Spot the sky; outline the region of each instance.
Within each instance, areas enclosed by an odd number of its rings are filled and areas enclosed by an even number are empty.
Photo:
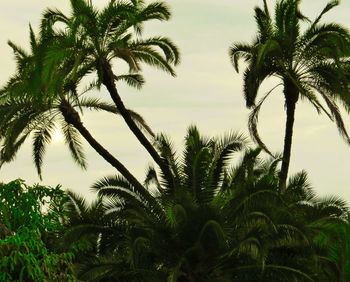
[[[127,107],[139,112],[156,133],[163,132],[170,136],[179,152],[183,145],[183,138],[189,125],[195,124],[203,134],[210,136],[222,135],[226,132],[232,131],[244,133],[248,136],[247,123],[249,112],[246,108],[242,92],[242,76],[234,71],[228,56],[228,48],[235,42],[250,42],[254,36],[256,29],[253,16],[253,8],[257,5],[261,5],[262,0],[175,0],[167,2],[172,11],[172,18],[169,22],[145,24],[145,35],[163,35],[171,38],[181,49],[181,64],[176,68],[177,78],[147,67],[142,68],[147,84],[139,91],[123,85],[117,86]],[[350,203],[350,148],[339,135],[335,125],[324,116],[320,116],[309,104],[299,101],[297,108],[290,170],[291,174],[303,170],[307,171],[312,185],[320,196],[334,194],[342,197]],[[84,172],[71,159],[69,153],[59,133],[57,133],[47,151],[44,161],[42,184],[54,186],[60,184],[91,199],[95,196],[89,191],[92,183],[105,176],[115,174],[115,170],[84,142],[89,166]],[[2,2],[0,13],[0,85],[4,84],[14,71],[15,66],[11,49],[6,42],[10,40],[24,47],[28,47],[28,29],[29,23],[36,29],[43,11],[48,7],[56,7],[68,13],[70,1],[38,0],[8,0]],[[93,113],[85,112],[83,118],[84,125],[91,131],[93,136],[121,161],[142,181],[147,167],[151,163],[151,159],[131,134],[120,118],[103,113]],[[259,119],[259,128],[262,139],[273,152],[281,152],[283,148],[283,138],[285,121],[283,95],[280,88],[265,104]],[[0,181],[7,182],[21,177],[29,184],[40,183],[32,160],[31,143],[29,139],[19,152],[15,161],[2,167],[0,171]],[[350,28],[350,1],[343,0],[341,4],[326,16],[324,21],[333,21]],[[322,0],[303,0],[302,11],[311,18],[315,18],[328,1]],[[276,81],[270,80],[262,85],[260,96],[272,87]],[[93,0],[94,6],[103,7],[108,1],[106,0]],[[103,87],[98,94],[102,98],[108,100],[108,93]],[[344,114],[345,125],[350,131],[350,116]],[[275,0],[269,0],[269,4],[272,10]]]

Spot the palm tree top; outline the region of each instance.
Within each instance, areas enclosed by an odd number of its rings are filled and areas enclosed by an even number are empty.
[[[169,20],[171,14],[169,8],[164,2],[158,1],[147,3],[139,0],[125,1],[110,1],[105,8],[98,10],[93,6],[89,5],[86,0],[71,0],[71,15],[67,16],[58,10],[49,9],[44,12],[41,27],[41,33],[49,37],[53,36],[54,50],[51,54],[52,65],[66,55],[74,56],[76,66],[85,65],[87,72],[96,69],[99,77],[102,81],[102,69],[106,63],[111,64],[114,59],[120,59],[127,63],[131,74],[138,73],[138,77],[125,79],[131,86],[141,86],[144,81],[139,73],[141,69],[141,62],[155,67],[175,76],[174,66],[180,62],[180,56],[178,48],[169,38],[159,36],[143,39],[144,24],[149,21],[156,20],[164,21]],[[61,23],[64,27],[60,28],[56,23]]]
[[[321,22],[322,17],[330,10],[338,5],[340,1],[331,1],[313,21],[310,20],[299,11],[300,0],[281,0],[276,2],[274,15],[271,15],[265,0],[263,8],[255,7],[255,19],[257,26],[257,35],[251,44],[241,43],[234,43],[230,49],[230,56],[235,69],[238,73],[240,58],[249,63],[244,74],[245,96],[248,108],[254,106],[258,88],[267,77],[276,76],[283,81],[289,80],[303,97],[311,101],[319,110],[323,110],[313,92],[327,93],[332,92],[343,99],[347,108],[349,104],[349,88],[346,82],[348,78],[349,42],[350,35],[347,29],[338,24],[332,23],[325,24]],[[335,80],[340,83],[335,85]],[[301,25],[305,22],[305,28]]]

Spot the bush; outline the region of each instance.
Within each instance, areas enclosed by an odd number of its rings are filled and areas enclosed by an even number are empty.
[[[75,281],[73,273],[72,264],[74,257],[74,251],[61,252],[56,246],[57,239],[63,231],[63,223],[65,216],[65,205],[67,197],[64,191],[58,186],[54,188],[37,185],[30,187],[24,184],[23,180],[16,180],[6,184],[0,184],[0,269],[0,281],[33,281],[37,282],[46,281]]]

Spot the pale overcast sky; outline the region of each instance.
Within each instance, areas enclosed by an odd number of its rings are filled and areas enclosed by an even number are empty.
[[[170,22],[146,24],[146,34],[168,36],[181,47],[182,63],[177,69],[177,77],[173,78],[156,70],[144,68],[144,72],[147,82],[141,92],[121,85],[120,91],[127,106],[142,114],[146,120],[156,132],[164,132],[170,135],[179,149],[189,124],[196,124],[202,133],[212,136],[233,130],[248,134],[247,127],[248,112],[242,93],[242,77],[234,72],[228,57],[228,48],[234,42],[249,41],[253,38],[256,29],[253,16],[253,7],[261,4],[262,0],[175,0],[167,2],[171,7],[173,16]],[[311,182],[320,195],[335,194],[341,196],[350,202],[350,149],[339,136],[335,126],[324,116],[318,116],[316,112],[310,105],[298,102],[291,163],[291,173],[305,169],[309,174]],[[47,7],[56,7],[68,12],[69,0],[3,0],[0,15],[0,83],[4,83],[13,72],[14,64],[12,53],[6,42],[10,39],[22,46],[28,46],[28,24],[30,23],[36,28],[43,10]],[[90,197],[89,188],[93,182],[104,176],[115,173],[113,168],[101,158],[86,144],[85,148],[89,164],[87,171],[80,170],[73,162],[62,140],[57,136],[52,144],[48,147],[43,170],[43,183],[54,186],[58,184]],[[91,130],[92,134],[131,170],[142,181],[145,170],[150,159],[119,118],[101,113],[85,113],[84,124]],[[285,120],[282,93],[275,93],[265,105],[261,113],[260,128],[261,136],[270,149],[276,152],[282,151]],[[24,179],[30,184],[39,182],[31,157],[31,142],[26,142],[13,163],[4,165],[0,172],[0,181],[8,181],[18,178]],[[350,1],[343,0],[340,6],[335,9],[327,16],[326,20],[338,22],[350,28]],[[302,7],[303,12],[313,18],[328,1],[322,0],[303,0]],[[93,0],[94,5],[103,6],[108,0]],[[350,117],[345,115],[343,119],[350,130]],[[262,92],[272,86],[274,82],[268,82],[262,88]],[[106,90],[102,89],[100,95],[108,99]],[[272,9],[275,1],[268,1]]]

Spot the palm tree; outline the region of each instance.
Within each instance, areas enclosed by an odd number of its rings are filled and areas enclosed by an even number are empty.
[[[164,174],[158,175],[154,168],[149,169],[145,182],[147,189],[139,190],[119,175],[104,178],[96,183],[93,187],[106,204],[104,215],[98,224],[79,224],[71,228],[68,234],[70,238],[85,238],[89,234],[94,238],[98,255],[79,262],[80,278],[87,281],[182,281],[312,281],[313,270],[305,261],[311,261],[313,253],[305,252],[310,249],[308,241],[296,224],[295,215],[288,212],[277,189],[278,175],[276,168],[278,161],[264,162],[258,159],[260,149],[247,151],[240,164],[231,168],[231,155],[245,148],[245,142],[241,135],[232,134],[220,139],[202,137],[196,128],[191,127],[186,137],[184,154],[180,159],[172,149],[171,142],[164,136],[157,136],[156,145],[162,157],[167,158],[175,178],[167,179]],[[176,190],[172,185],[173,180],[176,184]]]
[[[116,107],[130,129],[144,147],[166,174],[171,174],[165,160],[161,158],[151,143],[137,125],[125,107],[116,87],[116,82],[123,79],[132,86],[140,88],[145,81],[140,74],[142,63],[161,69],[174,76],[175,74],[172,66],[179,63],[179,53],[176,46],[167,37],[153,37],[145,39],[141,37],[144,23],[151,20],[157,20],[164,21],[170,18],[169,8],[162,2],[152,2],[147,4],[142,0],[120,1],[112,1],[101,11],[96,10],[92,5],[84,0],[71,0],[72,15],[68,17],[58,10],[46,10],[42,24],[43,33],[53,34],[52,50],[49,57],[46,61],[46,69],[53,69],[59,64],[69,77],[77,77],[77,71],[81,77],[93,72],[97,72],[97,85],[103,84],[107,89]],[[113,68],[114,62],[118,59],[124,61],[129,67],[131,73],[127,76],[117,76]],[[64,25],[62,29],[57,29],[56,22]],[[75,59],[74,64],[69,63],[71,59]]]
[[[50,77],[44,70],[42,58],[48,53],[45,35],[40,34],[38,39],[30,27],[30,39],[31,53],[29,54],[14,43],[8,42],[14,52],[17,65],[17,72],[0,91],[0,113],[2,117],[0,124],[0,136],[2,140],[2,146],[0,158],[1,164],[13,160],[20,147],[29,136],[33,136],[33,157],[39,175],[41,178],[41,168],[46,145],[50,143],[55,129],[59,126],[75,162],[83,168],[86,168],[86,161],[78,131],[89,144],[106,160],[131,182],[137,185],[141,185],[131,173],[123,165],[95,140],[83,124],[78,113],[85,109],[106,111],[115,114],[120,114],[114,105],[89,97],[80,97],[95,86],[92,82],[82,93],[78,93],[77,88],[78,80],[74,81],[68,77],[62,76],[62,70],[57,67]],[[137,113],[129,111],[130,116],[134,119],[136,124],[152,134],[149,128]]]
[[[324,14],[339,4],[337,0],[329,2],[316,19],[312,21],[302,15],[299,9],[301,0],[280,0],[276,2],[274,19],[270,14],[266,0],[264,0],[264,8],[255,7],[255,17],[258,29],[256,39],[250,44],[233,44],[229,51],[232,62],[238,73],[238,62],[241,58],[248,64],[244,73],[244,95],[247,107],[253,109],[249,121],[249,128],[253,139],[266,149],[258,134],[257,129],[258,116],[261,106],[265,100],[273,91],[269,92],[256,104],[259,87],[268,77],[274,76],[280,79],[283,86],[283,93],[285,102],[286,118],[282,164],[280,176],[280,187],[285,189],[290,160],[295,110],[299,98],[309,101],[316,109],[318,113],[325,112],[333,122],[334,120],[342,137],[350,144],[350,140],[340,113],[339,106],[343,106],[347,110],[349,110],[350,95],[349,90],[349,62],[350,36],[348,30],[337,24],[333,23],[322,24],[321,20]],[[307,22],[308,24],[305,29],[301,29],[301,22]],[[320,98],[324,100],[326,107],[320,102]]]

